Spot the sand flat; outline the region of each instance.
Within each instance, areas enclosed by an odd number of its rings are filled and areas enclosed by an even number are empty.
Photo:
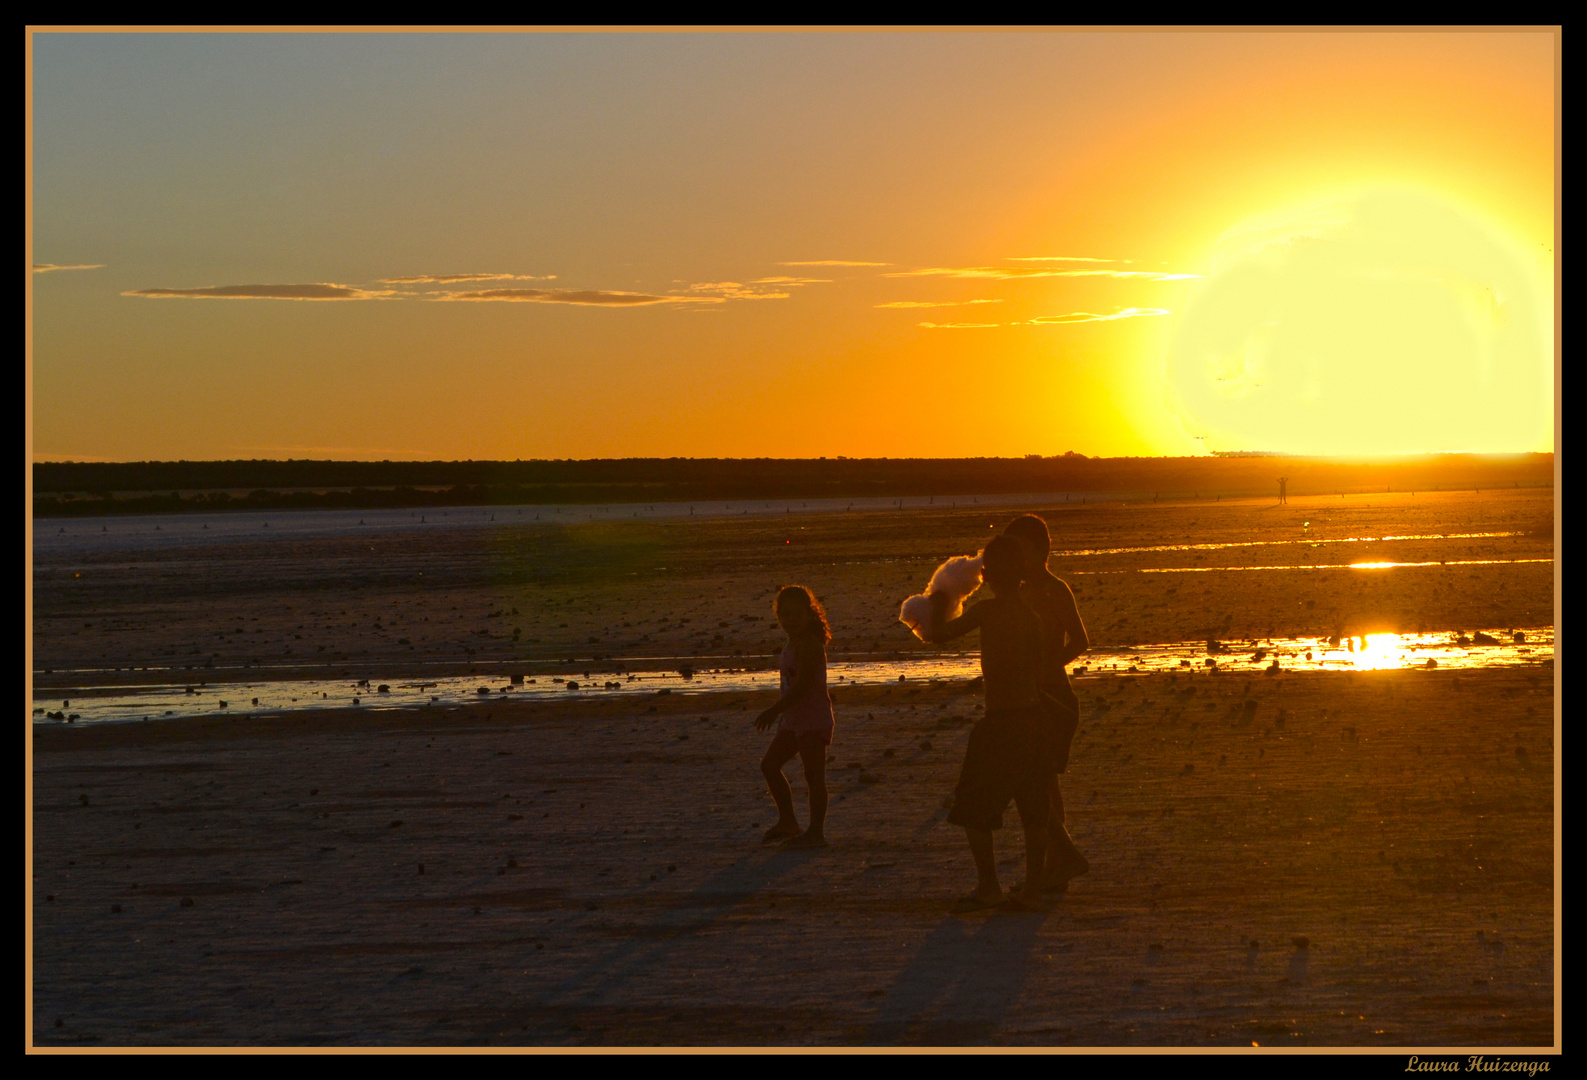
[[[1094,868],[1044,914],[947,915],[973,878],[961,832],[942,821],[979,699],[961,683],[839,687],[829,850],[796,854],[755,843],[774,815],[756,768],[766,741],[750,720],[771,697],[740,693],[533,700],[253,717],[240,707],[196,719],[33,728],[33,1037],[40,1045],[736,1045],[1547,1045],[1554,1042],[1555,674],[1549,662],[1486,670],[1087,675],[1077,680],[1084,716],[1067,785],[1073,831]],[[829,604],[836,657],[908,658],[925,651],[894,619],[942,556],[973,550],[1013,513],[954,507],[892,514],[484,529],[168,548],[131,545],[41,558],[35,568],[35,687],[255,679],[265,664],[300,665],[303,676],[404,680],[428,672],[601,671],[635,655],[736,657],[758,664],[780,645],[768,605],[778,583],[805,581]],[[1043,507],[1058,556],[1097,644],[1552,625],[1553,493],[1522,490],[1301,499]],[[1443,562],[1381,571],[1303,568],[1311,560]],[[998,840],[1007,885],[1021,869],[1013,830]]]
[[[1068,782],[1072,829],[1094,867],[1043,914],[947,915],[946,905],[972,881],[961,832],[942,821],[978,697],[960,685],[839,689],[829,850],[801,854],[755,843],[773,813],[755,768],[765,739],[749,725],[759,702],[744,695],[562,702],[44,729],[35,732],[34,1037],[39,1044],[900,1045],[1547,1045],[1553,1042],[1553,666],[1474,672],[1098,677],[1079,680],[1086,715]],[[1019,873],[1016,833],[998,834],[1006,884]]]

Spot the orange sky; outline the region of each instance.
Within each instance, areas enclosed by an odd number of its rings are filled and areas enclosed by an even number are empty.
[[[1327,453],[1552,449],[1555,36],[1544,33],[1123,33],[299,35],[34,35],[33,54],[34,447],[39,457],[89,459],[280,457],[917,456],[1180,454],[1239,448]]]

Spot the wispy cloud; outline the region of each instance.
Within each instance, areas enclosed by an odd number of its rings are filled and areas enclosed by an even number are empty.
[[[1129,263],[1134,260],[1122,260],[1092,257],[1058,256],[1031,256],[1027,257],[1010,257],[1008,261],[1023,262],[1073,262],[1110,263],[1114,262]]]
[[[771,276],[752,280],[751,284],[771,284],[795,286],[822,283],[831,283],[831,279],[822,279],[780,276]]]
[[[807,261],[785,261],[777,263],[777,265],[794,267],[801,266],[867,267],[877,267],[893,265],[891,263],[844,260],[809,260]]]
[[[1006,327],[1029,327],[1054,326],[1099,321],[1111,321],[1129,318],[1172,314],[1168,309],[1140,308],[1122,308],[1111,314],[1099,314],[1084,312],[1077,312],[1060,315],[1040,316],[1032,319],[1006,323],[945,323],[919,322],[918,327],[932,329],[984,329]]]
[[[1068,277],[1100,277],[1126,279],[1144,279],[1158,281],[1195,278],[1201,275],[1175,274],[1151,271],[1133,271],[1079,268],[1025,267],[970,267],[948,268],[937,267],[887,273],[882,276],[895,278],[936,276],[953,278],[1005,280]]]
[[[307,284],[261,285],[231,285],[184,289],[152,288],[126,291],[122,295],[155,298],[263,299],[313,301],[382,299],[393,294],[388,290],[367,290],[356,287],[331,283],[311,283]]]
[[[500,280],[554,280],[558,275],[518,275],[507,273],[462,273],[459,274],[423,275],[379,279],[381,283],[401,285],[416,284],[442,284],[477,281]]]
[[[104,268],[105,264],[74,264],[68,265],[44,263],[35,263],[32,267],[32,273],[45,273],[59,271],[88,270]]]
[[[1098,321],[1109,321],[1129,318],[1172,314],[1167,309],[1137,308],[1123,308],[1114,313],[1106,315],[1083,312],[1075,312],[1062,315],[1040,316],[1028,321],[1027,325],[1039,326],[1060,325]]]
[[[670,304],[723,303],[727,297],[653,294],[621,291],[556,289],[508,288],[476,291],[430,294],[429,299],[448,301],[544,303],[610,307],[634,307]]]
[[[909,309],[963,306],[1001,303],[1005,302],[1000,298],[995,299],[975,299],[960,301],[898,301],[874,305],[878,308],[887,309]]]
[[[759,286],[759,282],[752,282],[747,284],[729,281],[697,283],[688,286],[688,292],[700,295],[695,298],[709,298],[721,301],[732,300],[753,300],[788,299],[792,294]]]

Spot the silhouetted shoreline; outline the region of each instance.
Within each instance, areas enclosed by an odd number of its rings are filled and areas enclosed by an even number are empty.
[[[1042,492],[1125,493],[1138,499],[1251,497],[1277,494],[1277,476],[1286,475],[1292,495],[1552,486],[1554,473],[1553,454],[1482,455],[1446,454],[1364,460],[1289,457],[1097,458],[1069,454],[1051,457],[952,459],[625,459],[429,462],[251,461],[84,463],[35,463],[33,511],[38,518],[277,509],[375,509],[483,506],[627,504],[657,502],[914,497],[960,498]]]

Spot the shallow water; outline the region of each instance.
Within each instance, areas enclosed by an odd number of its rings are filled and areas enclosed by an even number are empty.
[[[686,679],[678,670],[630,672],[626,668],[669,658],[634,657],[607,661],[560,674],[528,664],[515,665],[524,675],[515,685],[504,664],[501,673],[419,680],[356,680],[348,678],[127,686],[96,686],[74,699],[72,689],[53,689],[48,698],[34,695],[33,722],[60,723],[56,715],[75,716],[78,723],[152,720],[210,714],[276,714],[328,708],[358,707],[373,710],[433,705],[485,704],[510,699],[545,699],[584,695],[642,696],[660,692],[690,694],[776,690],[779,675],[774,667],[709,667],[725,658],[672,658],[695,673]],[[1069,670],[1078,679],[1157,672],[1266,674],[1276,661],[1280,671],[1350,672],[1398,669],[1457,670],[1553,663],[1553,627],[1519,628],[1525,642],[1515,642],[1510,629],[1489,631],[1499,644],[1477,644],[1456,634],[1373,634],[1347,639],[1285,638],[1220,642],[1186,642],[1093,650]],[[832,662],[828,667],[830,687],[968,679],[980,674],[979,653],[967,652],[901,659]]]

